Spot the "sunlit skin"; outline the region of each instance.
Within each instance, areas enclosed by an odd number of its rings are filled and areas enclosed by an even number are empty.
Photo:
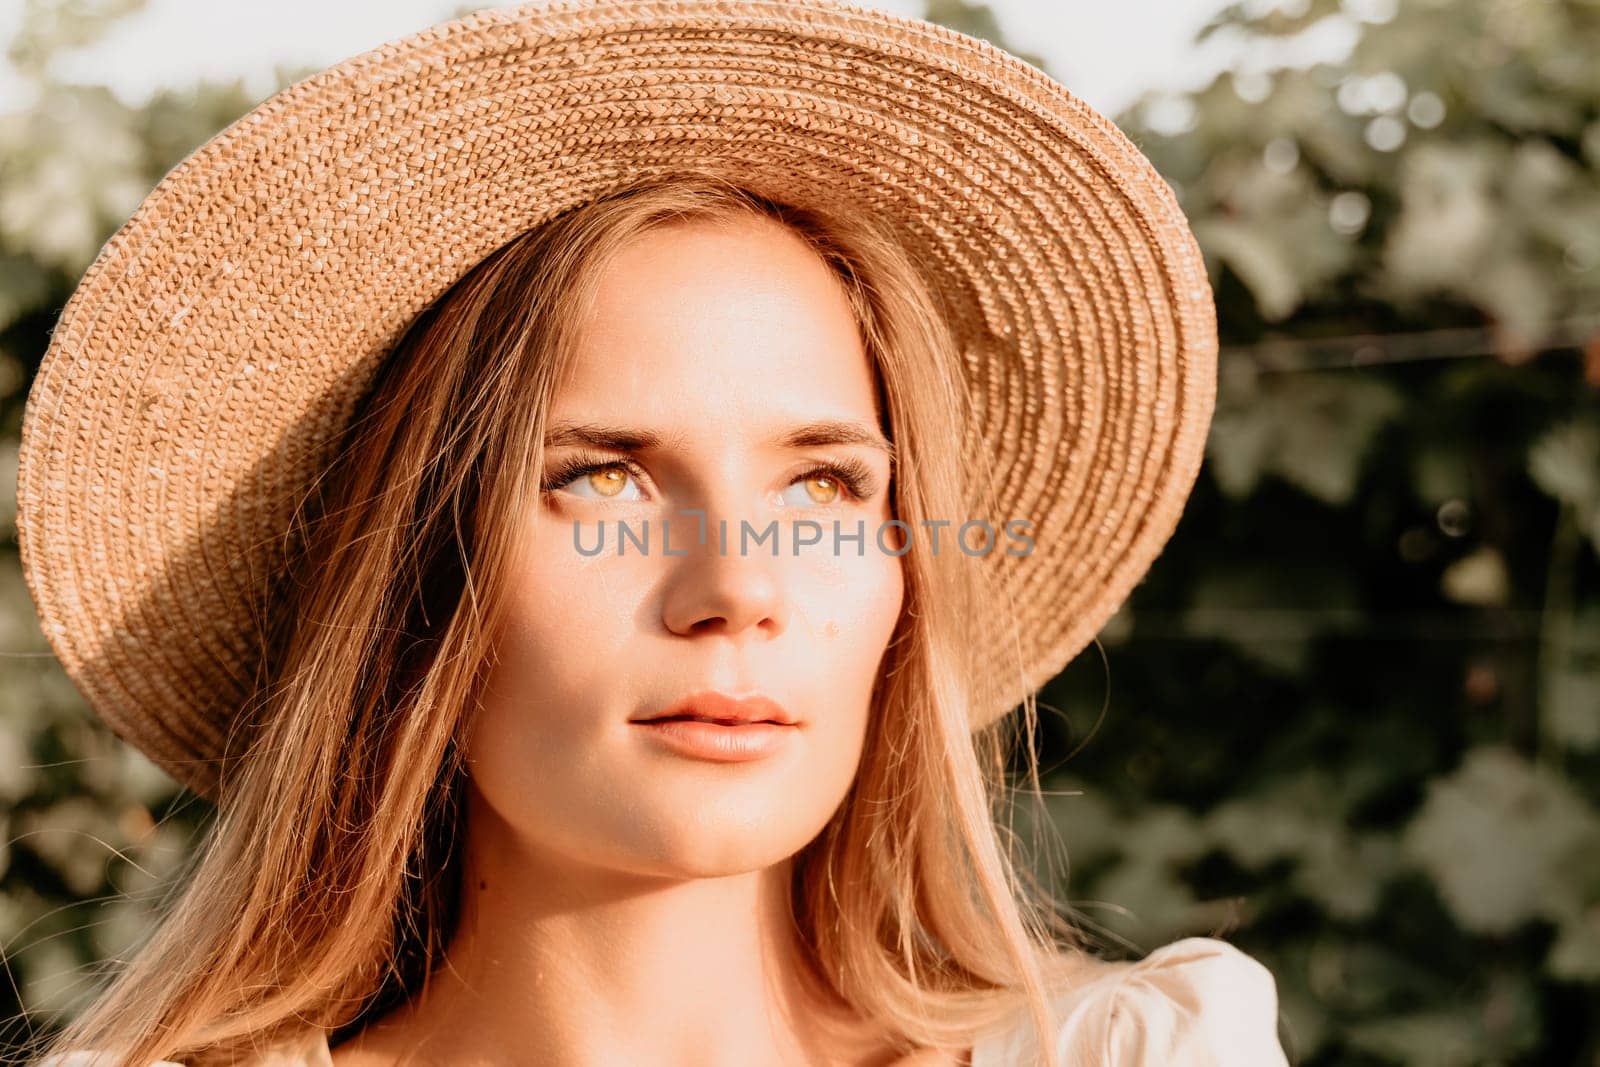
[[[897,1060],[874,1025],[852,1024],[825,1038],[824,1022],[847,1014],[801,986],[787,898],[792,859],[838,809],[855,775],[869,724],[869,699],[905,595],[901,560],[876,548],[871,533],[890,516],[890,455],[866,443],[777,445],[782,435],[824,420],[883,435],[871,366],[845,298],[829,269],[795,236],[771,222],[673,224],[637,239],[606,267],[573,373],[554,398],[550,426],[600,426],[659,436],[659,444],[629,453],[555,438],[546,453],[545,474],[576,461],[613,464],[547,489],[536,515],[533,547],[515,575],[513,621],[498,637],[499,657],[470,737],[463,918],[444,968],[422,996],[333,1051],[339,1066],[382,1063],[694,1064],[698,1067],[956,1062],[925,1057]],[[776,755],[743,763],[716,763],[668,752],[629,719],[700,689],[769,696],[802,720]],[[829,530],[821,546],[737,551],[739,520],[787,529],[805,517]],[[832,551],[832,519],[867,522],[866,552]],[[617,554],[612,522],[625,519],[638,531],[649,518],[651,552]],[[703,509],[710,524],[728,521],[729,551],[697,543],[698,519],[678,509]],[[817,468],[841,464],[867,473],[871,495],[863,499]],[[608,520],[606,549],[588,559],[574,548],[573,522],[592,548],[598,520]],[[672,552],[663,553],[656,526],[670,518]]]

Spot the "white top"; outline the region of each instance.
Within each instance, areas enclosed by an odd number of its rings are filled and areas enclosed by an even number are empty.
[[[1261,963],[1225,941],[1197,936],[1184,938],[1154,950],[1141,960],[1105,964],[1105,974],[1052,997],[1053,1017],[1060,1021],[1055,1040],[1059,1063],[1103,1067],[1289,1067],[1277,1035],[1277,994],[1273,974]],[[1015,1024],[977,1040],[969,1067],[1031,1067],[1040,1061],[1032,1023],[1021,1014]],[[333,1067],[325,1034],[315,1030],[250,1062],[250,1067]],[[91,1052],[80,1051],[47,1060],[36,1067],[106,1067]],[[165,1059],[149,1067],[184,1067]]]
[[[1057,1058],[1060,1064],[1116,1067],[1289,1067],[1277,1034],[1278,1003],[1274,976],[1262,963],[1225,941],[1196,935],[1167,944],[1138,960],[1108,964],[1104,976],[1076,985],[1052,999]],[[1028,1067],[1041,1061],[1033,1024],[1024,1018],[1006,1030],[975,1042],[970,1067]]]

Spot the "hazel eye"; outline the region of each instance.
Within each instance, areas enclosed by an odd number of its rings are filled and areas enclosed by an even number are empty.
[[[593,472],[586,476],[585,481],[604,497],[615,497],[626,488],[629,477],[626,471],[617,466]]]
[[[836,477],[824,472],[815,472],[797,479],[785,492],[791,492],[798,486],[806,493],[805,499],[799,500],[784,498],[784,503],[789,506],[805,507],[832,504],[841,497],[844,488]]]
[[[638,484],[628,467],[621,463],[590,464],[590,465],[557,475],[550,487],[565,489],[582,499],[641,499]]]

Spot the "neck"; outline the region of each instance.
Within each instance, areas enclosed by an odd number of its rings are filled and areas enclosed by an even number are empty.
[[[570,854],[554,855],[515,834],[469,785],[459,921],[442,964],[410,1001],[339,1048],[334,1059],[343,1067],[390,1061],[404,1052],[418,1062],[485,1063],[527,1062],[530,1053],[552,1067],[644,1062],[725,1065],[868,1064],[893,1059],[881,1033],[857,1017],[821,982],[810,965],[792,920],[790,893],[793,861],[733,876],[670,878],[590,865]]]

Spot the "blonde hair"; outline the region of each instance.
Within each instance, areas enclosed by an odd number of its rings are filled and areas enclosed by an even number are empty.
[[[949,420],[968,410],[958,351],[939,293],[931,290],[899,240],[872,218],[779,202],[711,174],[686,173],[640,183],[572,210],[505,243],[420,314],[378,369],[332,466],[309,492],[294,531],[295,551],[266,607],[263,684],[235,728],[247,747],[225,763],[217,815],[182,885],[149,940],[50,1048],[111,1050],[133,1064],[171,1057],[199,1066],[233,1061],[314,1028],[349,1033],[415,993],[443,955],[456,911],[465,729],[504,605],[500,594],[538,491],[544,421],[605,259],[647,228],[678,221],[772,220],[801,236],[840,279],[873,362],[899,457],[892,500],[896,516],[921,530],[921,519],[957,514],[987,493]],[[1047,897],[1012,854],[1001,828],[1007,753],[1019,739],[1015,715],[974,734],[969,626],[989,597],[965,555],[911,551],[904,554],[906,600],[873,695],[873,722],[852,789],[823,831],[794,858],[793,914],[821,981],[913,1047],[961,1048],[1023,1007],[1041,1036],[1051,1033],[1050,993],[1094,962],[1066,908]],[[1029,698],[1022,726],[1031,732],[1037,713]]]

